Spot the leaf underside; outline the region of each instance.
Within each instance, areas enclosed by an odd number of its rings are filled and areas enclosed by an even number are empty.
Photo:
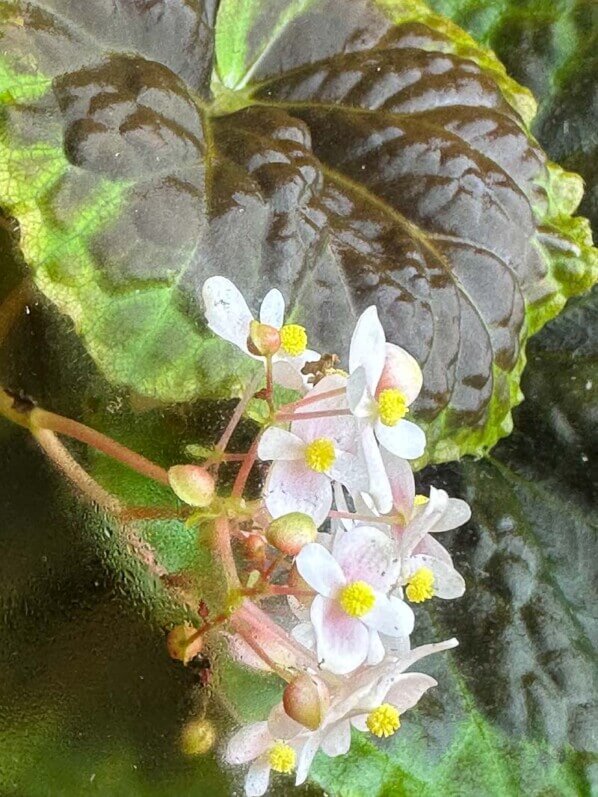
[[[278,286],[289,300],[294,318],[312,331],[311,345],[324,351],[344,352],[356,317],[371,302],[377,305],[389,339],[406,347],[423,364],[424,390],[414,410],[429,434],[428,459],[442,461],[485,450],[511,429],[510,408],[521,400],[519,384],[527,338],[560,310],[569,295],[585,290],[596,280],[596,261],[587,222],[571,216],[581,197],[581,181],[552,165],[527,130],[535,108],[530,94],[507,78],[498,61],[457,28],[428,12],[421,3],[360,0],[341,5],[331,0],[224,0],[218,5],[198,0],[81,3],[76,0],[0,1],[2,123],[0,129],[0,202],[21,222],[21,247],[40,289],[70,318],[108,380],[160,401],[186,401],[199,395],[219,397],[238,390],[249,369],[240,359],[231,377],[231,347],[210,337],[203,325],[200,292],[203,281],[213,273],[232,277],[254,305],[270,286]]]

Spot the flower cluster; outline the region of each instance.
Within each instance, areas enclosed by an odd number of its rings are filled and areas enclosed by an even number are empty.
[[[417,494],[411,463],[423,455],[426,443],[423,430],[407,417],[422,388],[422,373],[413,356],[387,341],[375,307],[369,307],[359,318],[351,340],[346,372],[336,356],[310,351],[305,328],[285,321],[285,303],[278,289],[268,292],[255,319],[239,290],[224,277],[212,277],[204,284],[203,297],[208,328],[258,363],[257,373],[221,440],[202,466],[181,465],[170,469],[170,485],[182,500],[215,516],[215,544],[228,580],[230,604],[221,627],[233,655],[247,666],[275,672],[286,682],[282,698],[265,720],[241,728],[229,741],[224,757],[230,764],[249,765],[244,785],[248,797],[258,797],[266,792],[271,771],[292,774],[302,784],[319,749],[329,756],[341,756],[349,750],[352,728],[384,738],[399,730],[403,713],[414,706],[436,680],[407,669],[425,656],[457,645],[455,640],[411,648],[410,639],[416,621],[413,606],[433,598],[450,599],[462,596],[465,586],[450,556],[434,535],[463,525],[471,516],[466,503],[432,487],[427,496]],[[264,421],[250,451],[242,455],[226,453],[233,427],[256,398],[265,403]],[[215,474],[225,460],[241,462],[231,497],[219,517]],[[248,475],[257,460],[268,463],[261,498],[252,501],[244,495]],[[295,391],[295,401],[280,406],[278,387]]]

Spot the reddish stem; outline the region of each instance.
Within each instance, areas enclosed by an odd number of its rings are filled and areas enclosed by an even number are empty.
[[[293,409],[294,407],[298,407],[302,408],[310,404],[315,403],[335,397],[340,396],[346,393],[346,388],[338,388],[315,395],[308,395],[294,402],[285,405],[280,409],[285,411]]]
[[[216,518],[214,526],[214,547],[217,553],[223,568],[229,590],[240,588],[240,582],[235,563],[232,548],[230,526],[228,518],[224,517]]]
[[[93,429],[75,421],[40,408],[34,408],[30,414],[30,420],[31,426],[49,430],[78,440],[119,461],[143,475],[169,487],[168,473],[165,469],[107,436]]]
[[[352,414],[350,409],[332,409],[330,410],[307,412],[277,413],[276,418],[277,421],[294,421],[325,418],[329,417],[350,416]]]
[[[237,498],[241,498],[252,468],[257,458],[257,451],[259,443],[259,434],[253,442],[248,452],[247,453],[235,480],[232,491],[231,496]]]

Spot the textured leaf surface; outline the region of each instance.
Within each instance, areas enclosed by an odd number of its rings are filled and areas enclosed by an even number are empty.
[[[313,345],[329,351],[344,350],[355,316],[372,301],[378,304],[389,338],[407,347],[424,365],[424,390],[416,408],[429,433],[428,457],[440,461],[486,448],[511,429],[510,407],[520,400],[519,383],[526,339],[561,308],[567,296],[585,289],[595,280],[595,257],[586,223],[570,217],[581,197],[580,180],[553,167],[525,129],[534,112],[531,95],[508,79],[498,61],[457,28],[430,13],[422,3],[355,0],[342,8],[331,0],[224,0],[218,5],[191,0],[81,4],[72,0],[5,0],[0,5],[3,52],[0,93],[4,106],[0,196],[21,224],[21,246],[42,291],[72,319],[94,359],[110,380],[152,398],[175,401],[238,390],[246,375],[242,368],[230,378],[230,348],[207,337],[198,296],[204,279],[215,272],[231,276],[255,300],[274,284],[289,297],[295,317],[314,330]]]

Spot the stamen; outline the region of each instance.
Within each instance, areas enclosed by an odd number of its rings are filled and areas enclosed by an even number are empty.
[[[399,728],[401,724],[398,710],[393,706],[387,703],[382,705],[370,712],[366,720],[366,724],[370,732],[376,736],[385,738],[394,734]]]
[[[405,590],[408,600],[414,603],[421,603],[433,597],[434,593],[433,587],[434,583],[434,575],[431,569],[423,566],[412,575]]]
[[[280,337],[283,348],[287,354],[294,357],[303,354],[307,347],[307,336],[305,328],[296,324],[290,324],[282,327],[280,331]]]
[[[363,581],[356,581],[344,587],[341,591],[339,597],[339,602],[342,608],[348,615],[358,618],[371,611],[375,603],[375,595],[371,586]]]
[[[306,446],[304,454],[306,463],[309,468],[317,472],[325,472],[333,465],[336,459],[336,453],[333,441],[328,438],[320,438],[311,442]]]
[[[380,419],[383,424],[387,426],[395,426],[408,412],[407,402],[403,393],[395,388],[382,390],[378,398],[378,410]]]
[[[268,760],[271,767],[276,773],[289,774],[295,769],[296,763],[296,753],[294,749],[287,744],[281,741],[277,741],[274,746],[270,749],[268,756]]]

